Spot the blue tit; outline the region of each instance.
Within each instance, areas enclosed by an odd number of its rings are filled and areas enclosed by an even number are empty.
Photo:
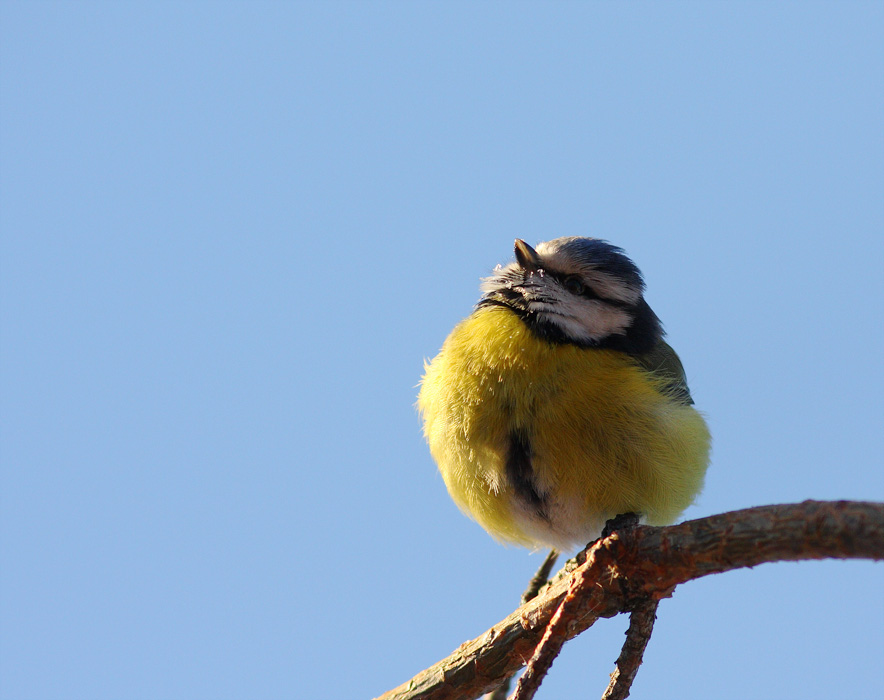
[[[665,341],[661,323],[643,297],[645,286],[639,269],[621,249],[597,238],[563,237],[532,247],[520,239],[515,242],[515,262],[496,269],[481,285],[482,295],[474,311],[451,332],[438,355],[425,367],[418,402],[428,444],[454,502],[498,540],[536,548],[548,546],[564,552],[598,538],[607,520],[632,512],[651,525],[672,523],[701,491],[709,459],[710,435],[702,415],[695,409],[679,357]]]

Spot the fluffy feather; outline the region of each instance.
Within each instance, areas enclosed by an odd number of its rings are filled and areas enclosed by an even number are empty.
[[[671,377],[654,375],[622,351],[548,342],[537,337],[512,310],[497,305],[481,307],[452,331],[438,356],[426,368],[418,402],[432,454],[454,501],[496,538],[530,547],[550,546],[565,550],[596,538],[607,520],[621,513],[637,512],[650,524],[672,523],[700,492],[708,461],[710,437],[702,416],[690,405],[671,396]],[[512,431],[522,431],[530,444],[534,487],[545,503],[542,509],[525,501],[506,477],[506,460]]]

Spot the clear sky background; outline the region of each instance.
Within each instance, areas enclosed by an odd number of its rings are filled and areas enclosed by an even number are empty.
[[[369,698],[403,682],[510,613],[541,556],[499,545],[452,505],[427,451],[413,405],[423,365],[477,299],[479,278],[511,258],[516,236],[533,243],[564,235],[600,236],[624,247],[646,274],[649,302],[664,321],[714,435],[714,457],[704,492],[685,517],[810,498],[884,500],[884,11],[882,3],[398,3],[4,2],[0,6],[0,223],[2,227],[2,476],[0,505],[0,698],[23,700],[84,699]],[[880,698],[884,693],[884,564],[823,562],[768,565],[683,585],[665,602],[633,698]],[[565,647],[538,697],[600,697],[628,620],[607,620]]]

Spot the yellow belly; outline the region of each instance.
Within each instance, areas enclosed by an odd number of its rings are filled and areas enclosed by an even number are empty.
[[[550,343],[537,339],[513,312],[500,307],[479,309],[454,329],[437,357],[426,367],[418,402],[430,448],[453,500],[496,538],[532,547],[546,545],[564,549],[583,544],[597,537],[606,520],[624,512],[638,512],[651,524],[672,523],[700,492],[708,462],[710,437],[702,416],[692,407],[675,402],[660,391],[661,384],[621,352]],[[547,507],[541,515],[518,495],[506,475],[507,451],[513,431],[519,431],[529,439],[534,482]]]

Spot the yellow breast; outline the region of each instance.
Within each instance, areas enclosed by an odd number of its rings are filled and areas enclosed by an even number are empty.
[[[617,351],[548,343],[535,337],[514,313],[501,307],[480,308],[454,329],[437,357],[427,366],[418,402],[432,454],[454,501],[496,538],[533,547],[545,545],[566,549],[597,537],[606,520],[623,512],[640,512],[651,525],[673,522],[700,491],[708,462],[710,437],[704,421],[694,408],[675,401],[661,391],[662,383],[636,365],[626,354]],[[524,435],[530,445],[530,474],[544,507],[527,502],[507,474],[506,461],[514,433]]]

